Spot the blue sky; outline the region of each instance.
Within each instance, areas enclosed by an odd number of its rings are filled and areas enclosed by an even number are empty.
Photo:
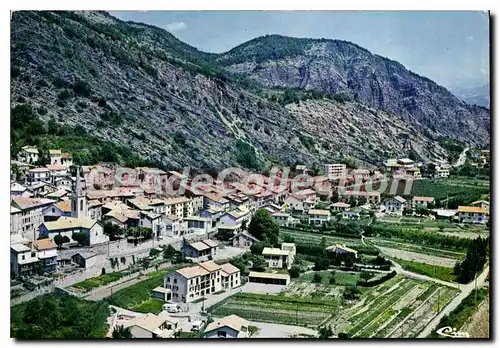
[[[449,88],[467,88],[489,83],[489,20],[486,12],[444,11],[423,12],[419,11],[110,11],[111,14],[121,19],[147,23],[166,29],[183,41],[201,50],[209,52],[224,52],[250,39],[267,34],[278,34],[297,37],[340,39],[351,41],[375,53],[398,61],[411,70]]]

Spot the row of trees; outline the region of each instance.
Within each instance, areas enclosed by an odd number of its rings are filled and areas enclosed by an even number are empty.
[[[476,274],[480,272],[483,268],[486,262],[489,248],[489,238],[484,239],[480,237],[471,242],[467,250],[466,258],[461,262],[457,262],[454,269],[454,273],[457,277],[457,281],[463,284],[467,283],[471,281],[475,278]]]

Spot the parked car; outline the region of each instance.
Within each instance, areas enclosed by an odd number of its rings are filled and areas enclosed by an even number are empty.
[[[165,303],[162,308],[168,312],[171,313],[178,313],[182,310],[181,309],[179,305],[180,304],[170,303]]]

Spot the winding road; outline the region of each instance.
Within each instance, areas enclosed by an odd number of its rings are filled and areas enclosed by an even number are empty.
[[[469,149],[470,148],[465,148],[460,155],[458,159],[454,165],[453,166],[453,167],[457,167],[462,165],[465,164],[466,158],[466,154]]]

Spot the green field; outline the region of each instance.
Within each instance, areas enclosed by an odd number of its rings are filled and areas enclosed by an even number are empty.
[[[414,244],[403,243],[391,240],[383,239],[371,239],[370,241],[373,245],[378,246],[408,251],[447,258],[451,258],[461,260],[465,257],[465,253],[456,251],[435,248]]]
[[[87,279],[81,282],[72,285],[72,287],[86,291],[90,291],[91,289],[99,287],[116,281],[125,276],[126,274],[119,272],[114,272],[110,273]]]
[[[318,300],[294,298],[277,295],[262,295],[243,293],[238,293],[211,307],[207,310],[214,316],[221,317],[233,314],[240,316],[246,319],[264,322],[268,322],[292,325],[317,327],[319,325],[333,314],[337,313],[339,309],[339,305],[337,301]]]
[[[406,270],[417,273],[422,274],[434,278],[449,282],[455,282],[456,278],[453,272],[453,268],[430,265],[423,263],[416,262],[412,261],[397,259],[396,257],[395,261],[399,264]]]
[[[335,271],[335,285],[355,285],[359,279],[359,273]],[[330,280],[332,277],[332,271],[318,271],[316,272],[311,272],[305,273],[300,276],[299,281],[313,282],[314,275],[317,274],[321,275],[322,279],[321,284],[329,284]]]
[[[163,310],[162,307],[165,302],[156,298],[148,298],[150,299],[144,301],[141,303],[130,308],[130,310],[143,313],[152,313],[157,314],[161,312]]]
[[[350,238],[333,236],[326,234],[307,232],[283,228],[280,228],[280,235],[288,235],[294,238],[295,242],[298,244],[309,244],[320,245],[323,237],[325,237],[328,244],[332,244],[339,243],[354,246],[358,245],[362,245],[361,238],[357,237]]]
[[[416,337],[420,332],[434,316],[438,309],[441,310],[459,292],[455,289],[416,279],[404,278],[399,276],[381,286],[364,293],[364,303],[353,310],[349,310],[343,315],[347,316],[347,323],[338,324],[340,329],[351,337],[362,338],[398,338],[402,337],[407,338]]]
[[[447,316],[443,317],[437,327],[438,328],[449,326],[458,330],[465,324],[468,319],[470,319],[481,303],[489,294],[489,288],[485,287],[478,290],[477,294],[477,302],[475,296],[476,296],[475,292],[473,292],[463,300],[459,306]],[[429,338],[445,338],[445,337],[438,335],[435,331],[426,337]]]
[[[147,278],[147,279],[115,292],[112,296],[108,298],[109,303],[116,306],[128,309],[131,309],[135,306],[141,306],[142,304],[150,299],[152,290],[159,286],[163,286],[163,276],[168,273],[186,266],[186,264],[181,265],[175,265],[174,267],[151,273]],[[151,304],[149,302],[146,306]]]

